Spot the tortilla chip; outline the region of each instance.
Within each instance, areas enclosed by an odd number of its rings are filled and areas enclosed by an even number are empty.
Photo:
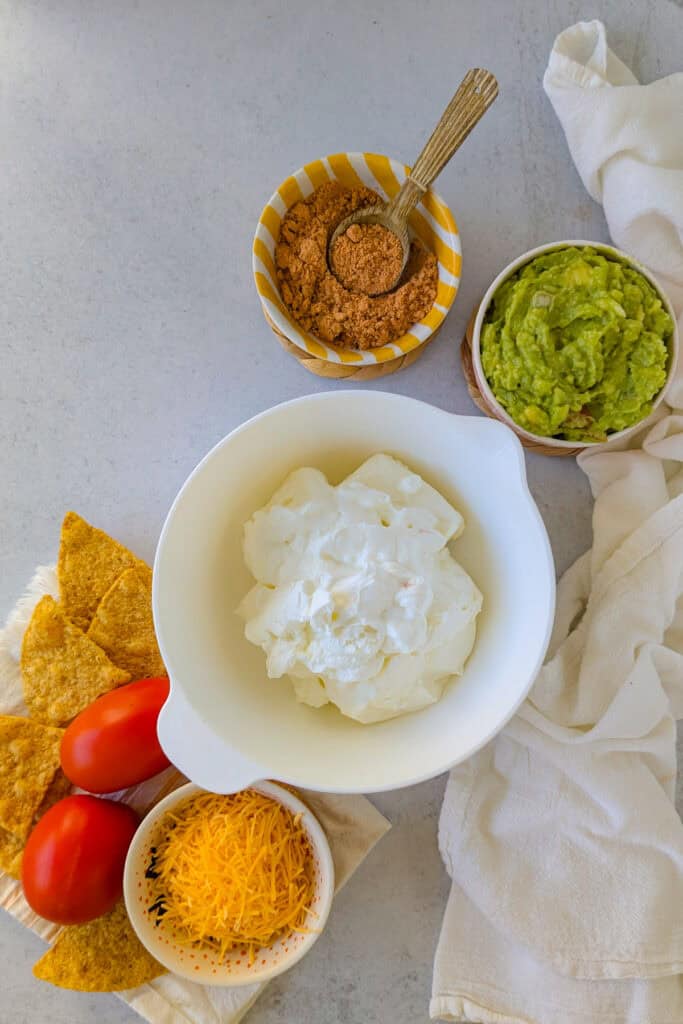
[[[8,874],[15,879],[19,879],[21,875],[21,865],[25,843],[14,835],[6,830],[0,828],[0,869]]]
[[[85,632],[88,628],[100,600],[123,571],[129,568],[146,565],[127,549],[105,533],[89,524],[74,512],[68,512],[63,520],[57,570],[61,601],[65,614]]]
[[[32,718],[53,725],[66,724],[99,696],[130,680],[129,674],[111,663],[103,651],[67,618],[51,596],[45,596],[38,603],[24,635],[20,662],[25,702]]]
[[[11,716],[0,716],[0,826],[22,841],[26,838],[32,826],[34,819],[59,768],[59,755],[63,730],[49,727],[26,718]]]
[[[21,875],[21,865],[25,841],[0,827],[0,869],[18,880]],[[57,802],[68,795],[72,787],[70,782],[60,768],[55,775],[48,788],[34,819],[33,825]]]
[[[166,671],[157,645],[153,622],[151,601],[152,571],[145,566],[128,569],[121,574],[102,599],[87,632],[88,637],[104,650],[113,663],[129,672],[133,679],[165,675]]]
[[[36,821],[40,819],[52,806],[69,794],[72,788],[72,784],[60,767],[54,777],[48,788],[39,808],[36,817]]]
[[[138,939],[129,920],[122,900],[109,913],[86,924],[65,927],[59,934],[54,944],[33,967],[35,977],[59,987],[88,992],[108,992],[134,988],[165,973],[165,968],[150,955]]]

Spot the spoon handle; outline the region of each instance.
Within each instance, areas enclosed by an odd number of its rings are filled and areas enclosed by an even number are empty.
[[[390,203],[387,212],[403,219],[419,200],[497,97],[498,93],[498,84],[494,75],[487,70],[477,68],[468,71],[414,165],[400,191]]]

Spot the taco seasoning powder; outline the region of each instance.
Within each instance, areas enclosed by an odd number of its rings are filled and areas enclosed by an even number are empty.
[[[367,294],[377,294],[389,291],[398,280],[402,270],[403,248],[398,237],[384,225],[370,223],[364,224],[353,223],[334,243],[328,252],[332,271],[343,286],[350,290]]]
[[[371,296],[344,286],[330,269],[327,262],[327,242],[339,222],[358,208],[382,202],[381,196],[367,187],[348,188],[337,182],[328,182],[316,189],[309,198],[295,204],[284,217],[275,251],[276,271],[283,301],[294,318],[304,329],[323,341],[363,349],[374,348],[396,340],[428,313],[436,297],[438,279],[437,260],[418,240],[412,242],[408,262],[397,287],[385,294]],[[353,251],[360,240],[347,239],[348,232],[337,241],[346,243],[343,255],[347,267],[342,277],[356,288],[363,280],[364,268],[349,268],[347,261],[353,259]],[[365,238],[359,250],[376,266],[377,254]],[[375,238],[389,264],[392,258],[385,237]]]

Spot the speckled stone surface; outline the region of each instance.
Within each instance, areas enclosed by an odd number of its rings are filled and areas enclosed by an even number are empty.
[[[5,0],[0,6],[0,127],[3,143],[0,208],[2,248],[0,414],[0,613],[7,612],[37,562],[53,558],[61,514],[73,506],[150,559],[163,518],[181,482],[204,452],[239,422],[279,401],[336,386],[311,377],[275,343],[263,321],[250,273],[250,238],[263,203],[283,177],[307,160],[343,149],[373,150],[411,161],[468,65],[488,65],[500,78],[501,98],[438,182],[458,219],[465,253],[462,290],[440,336],[413,368],[379,385],[460,413],[474,412],[460,375],[457,350],[470,309],[498,270],[523,249],[561,237],[606,238],[604,219],[581,186],[540,82],[555,33],[582,17],[603,16],[614,48],[645,81],[679,69],[683,28],[681,1],[469,0],[317,0],[231,2],[224,0]],[[375,800],[395,826],[340,897],[324,935],[302,965],[272,984],[250,1013],[249,1024],[413,1023],[427,1021],[432,959],[449,884],[436,849],[436,824],[444,783],[442,778]],[[131,1024],[137,1017],[115,998],[59,992],[32,979],[31,968],[43,945],[0,914],[0,1024]],[[586,482],[572,460],[527,457],[529,481],[551,535],[559,572],[590,543],[590,497]]]

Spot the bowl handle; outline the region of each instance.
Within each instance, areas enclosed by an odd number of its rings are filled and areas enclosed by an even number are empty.
[[[166,755],[176,768],[196,784],[214,793],[233,793],[245,788],[264,778],[263,769],[254,764],[217,737],[171,679],[170,695],[161,710],[157,724],[158,739]]]

